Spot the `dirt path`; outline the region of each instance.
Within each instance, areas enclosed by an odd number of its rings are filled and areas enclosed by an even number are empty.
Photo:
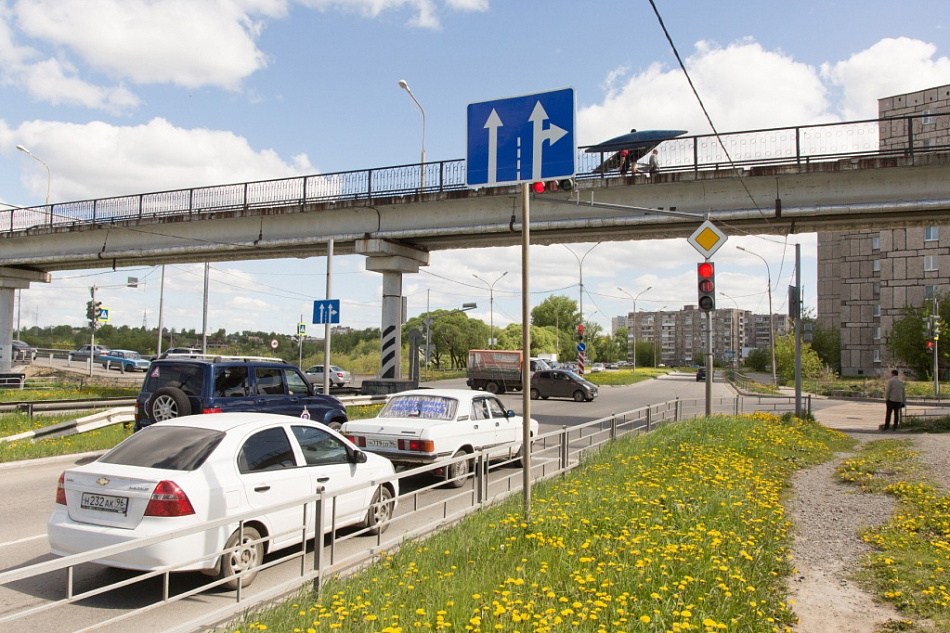
[[[838,464],[850,455],[839,455],[831,462],[797,473],[793,480],[794,498],[789,508],[789,517],[797,527],[792,550],[793,562],[797,570],[790,583],[790,599],[794,601],[793,608],[800,621],[795,630],[804,633],[876,633],[890,620],[901,620],[899,613],[887,603],[880,602],[849,578],[859,567],[861,558],[870,549],[857,535],[862,528],[886,523],[892,516],[897,503],[890,496],[861,493],[857,487],[839,482],[835,474]],[[881,435],[863,431],[851,434],[862,441],[888,437],[911,438],[929,480],[946,491],[950,489],[950,471],[947,467],[950,453],[950,435]]]

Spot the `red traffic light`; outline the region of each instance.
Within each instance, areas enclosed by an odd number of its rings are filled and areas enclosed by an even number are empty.
[[[927,351],[932,353],[934,345],[933,341],[932,341],[927,340],[926,343]]]
[[[697,265],[698,281],[698,304],[701,310],[708,312],[715,309],[715,286],[714,275],[715,271],[713,263],[707,261]]]
[[[580,324],[576,327],[578,327],[578,334],[583,335],[584,331],[584,325],[582,324]]]

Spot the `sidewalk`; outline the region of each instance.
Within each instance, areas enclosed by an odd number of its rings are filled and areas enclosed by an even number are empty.
[[[878,428],[884,421],[885,408],[883,402],[876,402],[829,399],[818,396],[812,396],[812,412],[818,422],[830,428],[850,433],[881,433]]]
[[[878,427],[884,422],[885,414],[885,406],[882,400],[875,401],[863,400],[841,400],[819,396],[812,396],[812,412],[818,422],[830,428],[850,433],[867,433],[882,434]],[[902,413],[907,416],[915,416],[942,415],[950,413],[947,409],[941,410],[932,405],[909,403]]]

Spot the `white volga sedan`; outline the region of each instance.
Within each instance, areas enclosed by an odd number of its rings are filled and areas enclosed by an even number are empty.
[[[418,466],[487,449],[491,456],[503,457],[520,454],[523,441],[523,418],[506,409],[496,396],[485,392],[457,389],[421,389],[394,394],[375,418],[349,421],[343,424],[341,432],[357,446],[386,457],[398,466]],[[434,471],[453,486],[461,486],[472,467],[471,460],[459,460],[444,472]],[[530,437],[538,434],[538,422],[530,419]]]
[[[250,584],[266,552],[301,543],[301,505],[274,512],[271,507],[310,496],[321,486],[330,494],[362,484],[361,488],[336,497],[336,527],[361,524],[376,534],[386,528],[394,510],[398,491],[397,480],[374,483],[394,475],[394,466],[385,458],[360,450],[338,433],[319,423],[281,415],[260,413],[226,413],[182,417],[153,424],[128,438],[94,462],[65,471],[60,477],[54,510],[48,522],[48,537],[52,554],[69,555],[200,525],[206,522],[251,512],[241,532],[238,520],[219,528],[182,536],[96,561],[107,566],[145,571],[172,565],[176,571],[201,571],[224,579],[242,573],[226,582],[231,589]],[[331,529],[331,504],[328,496],[324,533]],[[314,537],[313,511],[308,507],[308,538]]]

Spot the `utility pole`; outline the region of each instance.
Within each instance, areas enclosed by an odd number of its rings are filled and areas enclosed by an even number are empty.
[[[801,349],[801,316],[802,312],[801,299],[801,253],[800,244],[796,243],[796,248],[795,273],[796,277],[794,293],[795,293],[794,325],[795,351],[795,405],[796,417],[801,418],[802,414]]]

